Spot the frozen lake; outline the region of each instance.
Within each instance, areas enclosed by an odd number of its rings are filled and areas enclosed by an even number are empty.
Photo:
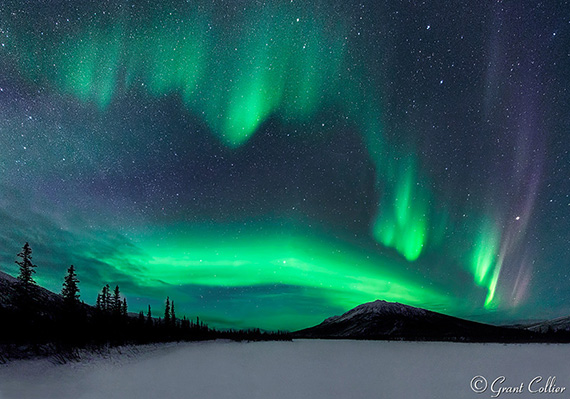
[[[102,357],[97,356],[81,362],[57,365],[46,360],[20,361],[0,366],[0,399],[131,398],[143,399],[170,398],[264,398],[336,398],[488,398],[493,397],[510,398],[570,398],[570,345],[529,344],[525,345],[343,341],[300,340],[293,342],[262,342],[254,343],[210,342],[160,346],[151,350]],[[470,383],[476,375],[487,379],[487,389],[482,393],[474,393]],[[486,382],[481,379],[473,381],[474,389],[483,389]],[[496,379],[505,376],[505,381]]]

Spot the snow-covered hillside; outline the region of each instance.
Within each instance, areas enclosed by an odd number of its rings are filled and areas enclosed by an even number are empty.
[[[570,390],[570,345],[523,344],[519,345],[424,342],[302,340],[291,342],[264,342],[252,343],[216,342],[171,345],[136,354],[129,351],[103,357],[96,357],[84,362],[55,365],[46,360],[20,361],[0,367],[0,398],[5,399],[123,399],[190,398],[211,399],[270,398],[313,399],[427,398],[480,399],[494,397],[489,385],[502,375],[506,378],[502,384],[496,383],[494,388],[523,385],[523,393],[511,394],[503,393],[499,397],[534,398],[546,396],[528,392],[528,385],[533,381],[531,388],[536,390],[545,387],[548,377],[556,377],[555,387],[568,387],[563,394],[548,394],[550,398],[567,397]],[[488,382],[488,389],[480,395],[473,392],[471,382],[475,376],[483,376]],[[482,382],[476,382],[476,387],[483,387]]]
[[[356,307],[339,316],[329,317],[319,325],[298,331],[293,333],[296,338],[328,338],[367,339],[395,339],[418,340],[446,340],[463,342],[467,341],[476,342],[526,342],[538,339],[527,330],[504,328],[470,321],[398,303],[376,300]]]
[[[526,326],[527,329],[531,331],[539,332],[556,331],[554,332],[563,331],[570,331],[570,317],[566,316],[567,317],[563,317],[542,322]]]
[[[0,271],[0,307],[7,306],[9,305],[14,294],[17,281],[17,279],[5,273]]]
[[[58,294],[50,291],[36,284],[32,289],[34,299],[41,312],[46,313],[50,313],[61,307],[64,299]],[[15,278],[3,272],[0,272],[0,307],[9,307],[13,306],[17,288],[18,280]]]
[[[375,301],[361,304],[335,319],[335,321],[348,320],[360,315],[365,315],[368,317],[376,315],[387,315],[394,314],[412,317],[426,317],[430,312],[423,309],[397,303],[384,301],[385,300],[377,300]]]

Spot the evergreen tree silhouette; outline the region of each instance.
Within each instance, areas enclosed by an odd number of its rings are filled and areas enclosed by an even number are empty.
[[[111,301],[110,288],[108,284],[107,284],[102,288],[101,297],[101,309],[105,312],[109,312],[111,309]]]
[[[61,337],[66,344],[70,344],[77,343],[84,339],[79,332],[85,325],[85,314],[80,306],[79,293],[78,280],[73,264],[68,269],[64,280],[61,294],[62,294],[64,304],[62,316],[62,323],[60,327],[59,333]]]
[[[152,320],[152,316],[151,307],[149,303],[148,307],[147,320],[147,324],[150,326],[152,326],[153,322]]]
[[[122,304],[120,296],[120,290],[118,285],[117,285],[114,290],[113,296],[111,302],[113,315],[118,316],[122,314],[121,310]]]
[[[36,272],[33,268],[38,267],[32,263],[32,250],[27,241],[23,247],[21,252],[16,255],[22,259],[21,261],[16,260],[15,263],[19,265],[20,271],[18,277],[19,282],[22,287],[27,291],[29,291],[30,287],[37,284],[36,283],[33,278],[33,274]]]
[[[165,326],[169,326],[170,322],[170,316],[171,318],[170,311],[170,302],[169,297],[167,297],[166,302],[165,312],[164,321]]]
[[[22,260],[16,260],[15,263],[18,264],[20,269],[18,277],[18,283],[16,291],[16,304],[24,320],[30,321],[32,316],[35,300],[31,289],[37,285],[33,278],[35,272],[34,268],[37,266],[32,263],[32,250],[28,242],[26,242],[21,252],[16,255]]]
[[[122,306],[121,311],[121,315],[125,318],[127,318],[128,314],[128,311],[126,298],[123,298]]]
[[[67,306],[72,307],[76,307],[79,303],[79,291],[78,285],[79,281],[76,276],[75,269],[73,265],[71,265],[67,272],[67,275],[65,276],[62,291],[62,295]]]
[[[176,327],[176,319],[174,307],[174,302],[172,299],[171,304],[171,322],[174,327]]]
[[[96,303],[96,308],[98,311],[102,311],[103,309],[102,299],[102,295],[100,292],[97,296]]]

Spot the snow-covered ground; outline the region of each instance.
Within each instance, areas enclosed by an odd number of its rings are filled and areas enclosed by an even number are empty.
[[[0,366],[0,399],[49,399],[134,398],[138,399],[187,398],[214,399],[235,398],[312,398],[356,399],[391,398],[495,398],[500,388],[505,388],[498,398],[570,398],[570,345],[525,344],[521,345],[484,344],[301,340],[293,342],[265,342],[253,343],[215,342],[174,344],[111,352],[104,356],[92,356],[84,361],[60,365],[46,360],[19,361]],[[486,378],[488,384],[486,392],[476,394],[469,385],[476,375]],[[473,381],[474,388],[483,389],[484,380]],[[564,388],[562,393],[540,392],[541,388],[553,391]],[[547,384],[548,377],[556,377],[554,384]],[[519,388],[522,384],[522,393],[508,392]]]

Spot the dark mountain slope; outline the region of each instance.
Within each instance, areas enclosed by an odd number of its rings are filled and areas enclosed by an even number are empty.
[[[293,337],[302,338],[371,339],[435,340],[452,341],[487,342],[511,342],[534,340],[534,334],[528,331],[488,325],[461,319],[422,309],[401,304],[378,300],[360,305],[342,315],[329,318],[316,326],[295,332]]]

